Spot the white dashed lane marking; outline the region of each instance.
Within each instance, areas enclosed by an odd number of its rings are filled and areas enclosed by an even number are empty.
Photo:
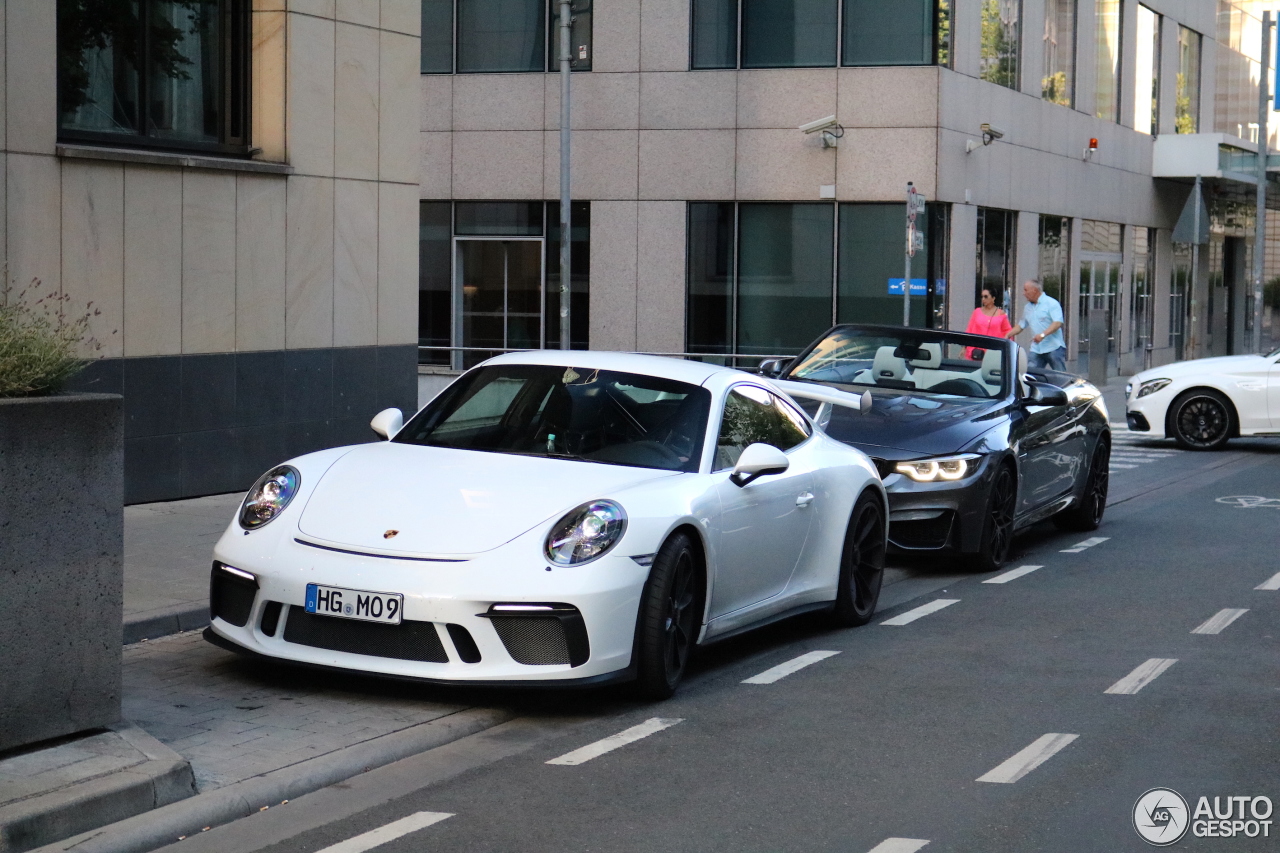
[[[1104,692],[1108,694],[1130,695],[1135,694],[1178,661],[1176,659],[1149,659],[1124,678],[1114,684]]]
[[[1228,608],[1222,610],[1196,628],[1192,630],[1192,634],[1218,634],[1247,612],[1247,609],[1234,609]]]
[[[980,777],[975,781],[982,782],[1011,784],[1017,781],[1078,738],[1077,734],[1048,733],[1044,735],[997,767]]]
[[[928,840],[901,838],[896,837],[887,839],[876,846],[868,853],[915,853],[928,844]]]
[[[1109,540],[1109,537],[1094,537],[1080,542],[1068,549],[1063,549],[1060,553],[1079,553],[1087,549],[1103,543]]]
[[[419,812],[360,835],[323,849],[317,853],[361,853],[388,843],[405,835],[427,827],[453,816],[451,813]]]
[[[1142,465],[1167,459],[1184,452],[1177,448],[1160,444],[1155,444],[1156,440],[1141,434],[1130,433],[1126,430],[1112,429],[1112,449],[1109,468],[1114,471],[1131,470]]]
[[[1254,588],[1257,590],[1270,591],[1280,590],[1280,572],[1273,576],[1273,577]]]
[[[683,718],[652,718],[640,724],[546,762],[546,764],[572,766],[579,765],[599,756],[647,737],[682,722]]]
[[[960,600],[944,599],[939,599],[879,623],[885,626],[903,626],[958,602]]]
[[[1043,567],[1040,565],[1027,565],[1009,571],[986,580],[982,583],[991,584],[1003,584],[1021,577]]]
[[[797,671],[839,653],[838,651],[814,651],[771,668],[755,676],[744,680],[743,684],[772,684]]]

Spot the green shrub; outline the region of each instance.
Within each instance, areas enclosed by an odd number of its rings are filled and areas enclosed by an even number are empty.
[[[88,363],[78,353],[82,343],[95,350],[102,346],[88,336],[90,320],[102,313],[89,302],[84,315],[69,320],[66,310],[70,297],[55,291],[39,296],[40,283],[37,279],[26,289],[14,295],[10,286],[0,290],[0,397],[40,396],[57,392]]]

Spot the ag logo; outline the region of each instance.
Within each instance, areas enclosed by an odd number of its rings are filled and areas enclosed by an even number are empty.
[[[1190,817],[1186,801],[1177,792],[1167,788],[1154,788],[1143,794],[1135,804],[1132,818],[1135,829],[1144,840],[1155,846],[1167,846],[1178,842],[1187,831]]]

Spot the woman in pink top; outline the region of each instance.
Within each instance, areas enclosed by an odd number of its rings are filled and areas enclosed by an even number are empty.
[[[984,335],[1003,339],[1012,327],[1004,310],[996,306],[994,297],[991,290],[984,288],[981,292],[981,305],[971,314],[966,333]],[[966,349],[965,357],[972,360],[981,359],[984,354],[971,347]]]

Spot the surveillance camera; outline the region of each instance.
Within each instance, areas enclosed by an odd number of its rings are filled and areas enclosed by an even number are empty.
[[[993,139],[1002,139],[1006,133],[999,128],[988,123],[982,123],[980,127],[983,134]]]
[[[837,127],[838,123],[835,114],[827,117],[801,125],[798,129],[806,134],[810,134]]]

